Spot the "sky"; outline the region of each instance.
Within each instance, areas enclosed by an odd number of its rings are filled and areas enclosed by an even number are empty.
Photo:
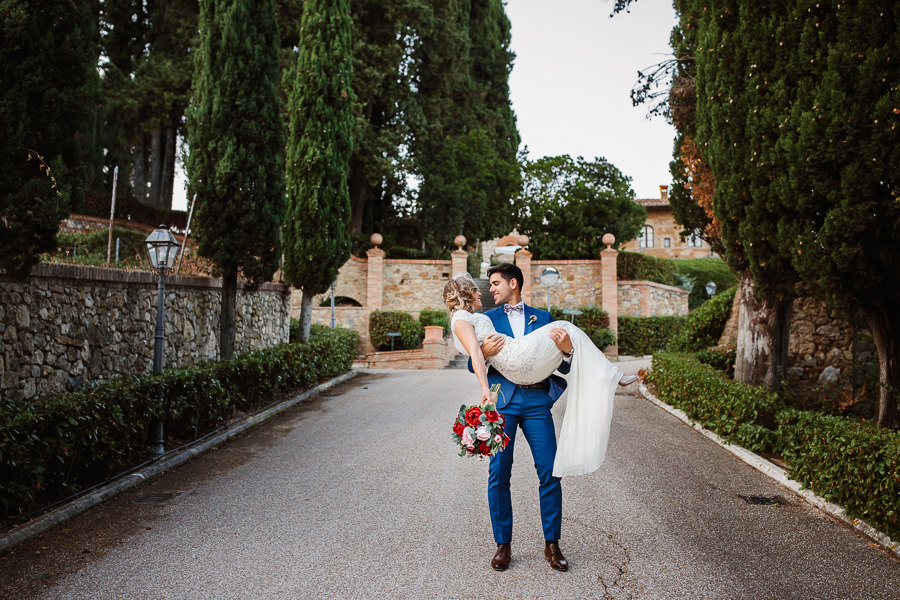
[[[671,0],[636,0],[629,13],[621,13],[610,19],[612,0],[508,0],[506,10],[512,26],[511,50],[517,55],[510,79],[510,92],[523,144],[527,145],[531,159],[563,154],[591,159],[603,157],[631,179],[637,198],[659,198],[659,185],[670,184],[669,165],[675,133],[674,128],[659,117],[647,120],[647,106],[632,107],[630,92],[637,79],[637,71],[664,60],[671,51],[668,41],[676,20]]]
[[[512,28],[511,50],[517,55],[510,78],[510,93],[523,145],[527,145],[531,159],[564,154],[592,159],[603,157],[631,179],[637,198],[657,198],[660,185],[669,185],[674,128],[661,118],[647,119],[647,107],[631,105],[630,92],[637,79],[637,71],[664,60],[671,51],[667,41],[677,20],[670,0],[636,0],[629,12],[609,18],[614,3],[610,0],[507,0],[506,9]],[[185,209],[184,172],[178,169],[172,208]]]

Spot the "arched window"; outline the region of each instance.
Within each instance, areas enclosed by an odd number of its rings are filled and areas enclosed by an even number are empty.
[[[641,231],[641,234],[639,238],[639,248],[654,248],[654,232],[653,227],[649,225],[644,225]]]

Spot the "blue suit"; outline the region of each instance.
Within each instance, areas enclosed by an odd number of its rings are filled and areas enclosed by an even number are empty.
[[[493,368],[489,368],[487,374],[490,385],[499,383],[501,387],[497,408],[504,417],[505,431],[510,439],[506,449],[490,459],[488,490],[489,507],[495,541],[499,543],[511,543],[513,519],[510,492],[510,478],[517,430],[520,426],[530,447],[540,484],[539,491],[543,530],[546,541],[557,541],[560,537],[562,510],[562,496],[560,479],[552,475],[556,449],[556,438],[554,425],[550,410],[553,404],[565,389],[566,381],[555,375],[549,378],[549,392],[539,389],[518,387]],[[524,306],[525,334],[552,322],[550,312]],[[514,337],[507,317],[502,306],[484,313],[491,319],[497,332]],[[571,365],[564,361],[559,370],[565,374]],[[471,359],[468,370],[472,371]]]

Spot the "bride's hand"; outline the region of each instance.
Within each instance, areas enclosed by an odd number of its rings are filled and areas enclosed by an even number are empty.
[[[489,388],[483,386],[481,393],[481,404],[482,408],[485,404],[493,403],[492,396]]]

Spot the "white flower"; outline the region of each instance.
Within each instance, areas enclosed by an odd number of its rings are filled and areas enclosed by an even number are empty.
[[[462,439],[462,443],[467,446],[471,448],[474,442],[474,438],[475,430],[471,427],[467,427],[463,430]]]
[[[486,441],[491,438],[491,433],[488,427],[483,425],[478,427],[476,431],[476,436],[478,440],[482,441]]]
[[[503,442],[502,441],[502,436],[500,435],[495,435],[494,440],[494,442],[499,443]]]

